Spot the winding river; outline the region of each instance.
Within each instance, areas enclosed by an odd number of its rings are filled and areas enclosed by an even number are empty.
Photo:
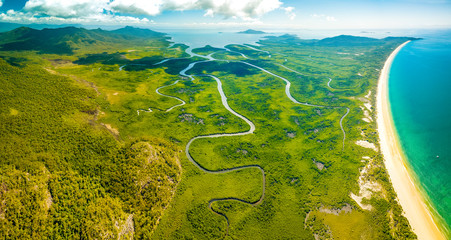
[[[243,132],[229,133],[221,133],[206,135],[195,136],[189,140],[185,148],[186,156],[190,162],[203,172],[211,174],[222,174],[247,169],[258,169],[262,175],[262,193],[259,199],[255,202],[251,202],[241,199],[232,197],[226,198],[214,198],[210,200],[208,206],[210,210],[216,214],[225,218],[227,225],[226,236],[228,235],[229,227],[229,219],[225,214],[212,208],[212,206],[215,202],[226,201],[235,201],[251,205],[252,206],[256,206],[262,203],[265,197],[265,190],[266,186],[265,171],[261,166],[254,164],[235,167],[226,169],[216,170],[207,169],[195,160],[191,154],[190,151],[191,144],[195,141],[200,139],[226,137],[235,137],[253,134],[256,129],[255,124],[250,120],[244,116],[238,113],[229,106],[227,99],[222,87],[222,83],[220,79],[213,75],[191,75],[186,73],[196,65],[212,61],[227,61],[225,60],[214,59],[213,55],[218,52],[214,52],[206,56],[197,54],[192,52],[191,48],[187,48],[186,53],[193,57],[199,57],[207,60],[193,62],[179,72],[180,75],[188,78],[193,82],[195,76],[211,77],[217,82],[217,89],[221,97],[222,105],[231,113],[241,119],[249,125],[249,130]],[[243,61],[233,61],[253,67],[282,80],[286,83],[285,88],[285,93],[287,96],[293,103],[311,107],[332,108],[346,108],[347,110],[345,114],[341,117],[339,124],[343,134],[343,151],[345,146],[346,133],[343,127],[343,120],[349,114],[350,109],[346,107],[336,106],[326,106],[300,102],[293,97],[290,92],[291,82],[285,78],[256,65]],[[177,84],[181,80],[178,80],[173,83],[168,85],[162,86],[156,89],[156,93],[163,96],[175,99],[182,102],[167,109],[166,113],[177,107],[185,105],[185,101],[177,97],[161,93],[160,90]],[[242,53],[231,50],[227,48],[222,48],[226,51],[240,54],[243,58],[250,59]],[[278,65],[305,77],[305,75],[283,65]],[[254,50],[265,52],[270,56],[270,52],[243,45]],[[165,59],[153,65],[158,65],[173,59]],[[329,84],[333,80],[329,77],[328,87],[332,89]]]
[[[254,123],[247,118],[233,110],[228,104],[226,95],[224,93],[222,88],[222,84],[221,80],[217,77],[212,75],[204,75],[210,77],[214,79],[217,83],[217,89],[220,94],[222,103],[225,108],[234,115],[238,117],[244,121],[250,126],[249,130],[244,132],[230,133],[220,133],[216,134],[206,135],[197,136],[189,140],[186,146],[185,151],[187,157],[190,162],[204,172],[212,174],[219,174],[242,170],[245,169],[250,169],[254,168],[260,170],[262,174],[262,192],[261,196],[258,200],[254,202],[250,202],[242,199],[232,197],[226,198],[215,198],[210,200],[208,206],[210,210],[219,215],[224,217],[227,222],[227,226],[226,235],[228,235],[229,224],[229,219],[225,214],[215,210],[212,207],[213,203],[221,201],[236,201],[254,206],[258,205],[263,202],[265,195],[265,188],[266,184],[265,177],[265,173],[264,169],[260,166],[255,164],[253,165],[247,165],[220,170],[211,170],[207,169],[201,165],[191,156],[190,151],[190,147],[193,142],[199,139],[209,138],[228,137],[241,136],[251,134],[255,131],[256,128]]]
[[[331,106],[315,105],[307,103],[303,103],[299,102],[291,96],[289,89],[291,85],[291,83],[286,79],[282,77],[268,71],[264,69],[248,63],[244,62],[242,62],[260,69],[266,72],[283,80],[287,83],[286,88],[286,93],[289,99],[295,103],[304,105],[308,106],[319,107],[326,107],[338,109],[340,108],[344,108],[346,109],[346,113],[342,116],[339,122],[340,127],[343,134],[342,147],[342,151],[344,151],[345,142],[346,138],[346,133],[343,126],[343,121],[345,117],[349,114],[350,110],[348,107],[335,106]],[[292,69],[282,65],[278,65],[283,67],[286,69],[296,73],[300,75],[305,76],[305,75]],[[331,87],[330,88],[330,83],[332,80],[332,78],[328,77],[329,81],[328,80],[327,86],[331,89],[338,90]]]
[[[175,99],[181,102],[180,104],[172,106],[165,111],[168,112],[177,107],[185,105],[186,103],[185,101],[177,97],[164,94],[159,92],[160,88],[161,89],[175,85],[180,81],[178,80],[175,81],[175,82],[169,85],[162,86],[157,88],[156,91],[156,93],[162,96],[163,96]]]
[[[223,90],[221,81],[218,77],[211,75],[199,75],[202,76],[207,76],[213,78],[217,83],[217,89],[220,95],[223,106],[231,113],[246,122],[249,126],[249,130],[244,132],[230,133],[222,133],[207,135],[203,135],[194,137],[190,139],[185,148],[185,152],[187,157],[190,162],[203,172],[213,174],[220,174],[247,169],[258,169],[262,174],[262,192],[261,196],[258,201],[253,202],[245,201],[247,200],[232,197],[228,198],[215,198],[210,200],[208,206],[210,210],[226,219],[227,225],[226,235],[228,235],[229,224],[230,224],[228,217],[225,214],[213,209],[212,206],[215,202],[224,201],[236,201],[254,206],[259,205],[263,200],[265,196],[265,187],[266,183],[265,178],[265,171],[261,166],[257,165],[247,165],[220,170],[211,170],[206,168],[201,165],[191,156],[190,151],[190,147],[193,142],[199,139],[212,138],[242,136],[250,134],[254,132],[256,128],[254,123],[244,116],[238,113],[231,108],[228,103],[227,98]],[[185,73],[191,69],[197,64],[202,63],[209,62],[211,57],[214,53],[207,56],[209,60],[190,63],[185,69],[181,70],[179,74],[183,76],[188,77],[193,81],[195,75],[189,75]],[[169,109],[177,107],[175,106]],[[178,83],[176,82],[171,85]]]

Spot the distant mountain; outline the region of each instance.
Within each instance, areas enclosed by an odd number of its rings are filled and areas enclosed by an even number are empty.
[[[198,48],[191,50],[195,53],[203,55],[207,55],[214,52],[222,51],[225,50],[221,48],[217,48],[210,46],[212,45],[207,45],[201,48]]]
[[[395,40],[401,38],[405,38],[407,42],[408,39],[409,40],[413,41],[418,40],[422,40],[423,38],[407,37],[387,37],[382,40],[384,40],[388,41]]]
[[[138,45],[145,45],[147,40],[153,39],[165,40],[165,34],[156,32],[146,29],[140,29],[131,27],[127,27],[111,31],[107,31],[99,29],[88,30],[83,28],[69,27],[50,29],[46,28],[41,30],[38,30],[27,27],[21,27],[8,32],[0,33],[0,50],[13,51],[33,50],[41,53],[56,54],[74,54],[74,51],[88,51],[92,49],[103,50],[110,48],[118,47],[128,45],[132,42]]]
[[[294,45],[313,46],[341,47],[361,46],[365,47],[366,46],[370,47],[380,45],[387,44],[391,42],[395,42],[411,40],[419,40],[419,38],[407,37],[387,37],[383,39],[346,35],[342,35],[333,37],[325,38],[321,40],[316,39],[312,39],[304,40],[306,39],[301,39],[296,35],[289,34],[285,34],[280,36],[269,36],[265,37],[266,45],[269,42],[273,42],[279,44],[281,43]]]
[[[300,39],[297,35],[291,34],[283,34],[285,35],[275,36],[266,36],[266,41],[271,41],[279,43],[285,43],[299,45],[308,45],[314,43],[315,43],[319,40],[311,39]]]
[[[23,50],[34,50],[42,52],[40,53],[59,54],[73,54],[73,51],[85,46],[94,44],[99,41],[106,42],[110,42],[114,40],[109,38],[108,33],[102,30],[88,30],[81,28],[70,27],[54,29],[48,29],[38,30],[26,27],[21,27],[14,30],[0,34],[1,50],[14,50],[18,51]]]
[[[150,30],[151,29],[145,29],[135,28],[130,26],[126,26],[126,27],[111,31],[113,33],[124,35],[132,36],[137,37],[149,38],[154,37],[162,37],[166,35],[166,34]]]
[[[0,32],[12,31],[10,30],[12,30],[20,27],[24,25],[20,24],[14,23],[10,23],[0,22]]]
[[[404,37],[388,37],[383,39],[379,39],[366,37],[355,36],[345,35],[341,35],[339,36],[322,39],[315,43],[316,45],[329,46],[369,46],[373,45],[380,44],[387,41],[391,41],[406,40],[404,41],[411,40],[419,40],[418,38]]]
[[[27,27],[40,30],[46,28],[60,28],[72,26],[75,27],[80,27],[83,25],[75,24],[77,25],[71,24],[54,25],[48,24],[22,24],[16,23],[0,22],[0,32],[4,32],[13,30],[20,27]]]
[[[251,29],[249,29],[247,30],[238,32],[238,33],[243,34],[266,34],[266,32],[255,30]]]
[[[336,37],[326,38],[318,41],[317,43],[318,45],[329,46],[338,46],[336,45],[345,46],[368,45],[370,45],[377,44],[382,42],[382,40],[373,38],[345,35],[341,35]]]

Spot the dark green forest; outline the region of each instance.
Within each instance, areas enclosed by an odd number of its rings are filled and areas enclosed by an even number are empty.
[[[125,238],[132,235],[142,239],[149,238],[164,208],[166,208],[180,179],[180,170],[179,156],[174,145],[154,137],[129,139],[114,135],[96,119],[101,111],[96,99],[99,93],[82,82],[77,82],[71,78],[52,74],[38,66],[24,64],[20,67],[13,66],[0,58],[0,233],[1,239],[100,239]]]

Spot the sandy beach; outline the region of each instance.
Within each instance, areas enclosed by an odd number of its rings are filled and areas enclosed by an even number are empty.
[[[378,84],[377,101],[377,122],[381,148],[384,158],[385,164],[394,188],[397,194],[398,199],[409,222],[420,240],[434,240],[445,239],[444,235],[439,230],[435,221],[427,207],[423,196],[416,186],[410,175],[406,165],[403,152],[398,140],[397,134],[395,130],[390,108],[388,96],[388,80],[390,68],[393,60],[400,49],[406,45],[409,41],[394,50],[386,61],[381,73]]]

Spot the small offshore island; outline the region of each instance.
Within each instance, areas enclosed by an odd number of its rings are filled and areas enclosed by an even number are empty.
[[[247,30],[238,32],[240,34],[266,34],[266,32],[262,31],[261,31],[250,29]]]

